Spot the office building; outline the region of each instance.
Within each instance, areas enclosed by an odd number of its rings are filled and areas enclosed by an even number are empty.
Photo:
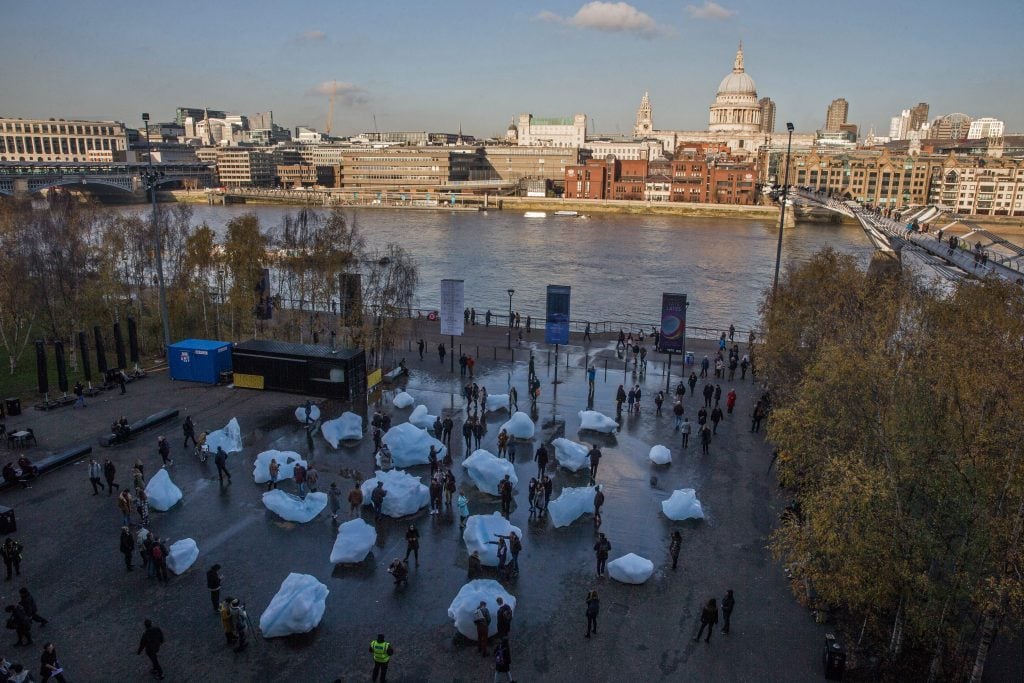
[[[128,149],[128,137],[123,123],[112,121],[83,121],[79,120],[0,118],[0,161],[49,162],[126,161]]]
[[[841,126],[847,123],[849,104],[845,98],[837,98],[832,101],[827,109],[825,125],[824,130],[828,132],[840,132]]]
[[[967,136],[970,139],[995,138],[1003,136],[1004,132],[1004,122],[991,117],[984,117],[972,121],[969,128]]]
[[[220,182],[224,186],[264,187],[273,185],[275,174],[274,158],[272,152],[262,149],[231,147],[216,148],[215,155],[216,167]]]
[[[776,120],[776,103],[768,97],[764,97],[759,100],[759,104],[761,108],[762,113],[761,132],[770,134],[774,132]]]
[[[519,146],[534,146],[578,148],[583,145],[586,136],[587,118],[585,114],[576,114],[572,117],[560,118],[539,118],[527,113],[519,114],[519,121],[516,141]]]

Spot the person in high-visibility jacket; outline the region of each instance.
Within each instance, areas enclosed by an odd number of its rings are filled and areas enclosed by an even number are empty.
[[[379,675],[381,683],[386,683],[387,671],[390,659],[394,652],[390,643],[385,640],[384,634],[380,633],[375,640],[371,641],[369,650],[372,654],[374,663],[372,678],[373,681],[377,681]]]

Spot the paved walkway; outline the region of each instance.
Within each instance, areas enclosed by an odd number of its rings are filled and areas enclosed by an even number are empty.
[[[347,491],[350,483],[336,474],[344,467],[370,472],[372,443],[368,436],[358,447],[334,450],[317,434],[311,451],[293,412],[305,397],[172,382],[157,373],[130,385],[126,397],[109,391],[82,410],[65,409],[8,419],[8,426],[32,426],[40,438],[37,453],[96,440],[114,417],[124,413],[130,420],[170,406],[192,415],[201,429],[218,428],[238,416],[247,448],[230,459],[235,483],[221,491],[212,461],[202,465],[181,449],[180,419],[111,449],[94,446],[97,457],[112,456],[124,485],[131,462],[142,458],[149,476],[159,467],[155,436],[167,433],[176,459],[170,474],[184,492],[184,501],[167,513],[153,513],[153,530],[173,540],[191,536],[200,546],[200,561],[184,575],[162,586],[138,571],[126,575],[117,547],[120,517],[112,498],[92,495],[83,461],[44,476],[29,490],[6,490],[0,501],[16,509],[25,552],[21,580],[4,584],[0,598],[9,604],[21,585],[30,587],[50,625],[33,636],[37,643],[54,640],[71,681],[145,680],[149,661],[134,654],[145,617],[156,621],[168,639],[161,653],[168,680],[368,680],[370,668],[369,640],[382,629],[397,649],[390,672],[392,681],[490,681],[493,664],[456,639],[446,608],[465,580],[466,562],[456,520],[449,514],[383,522],[371,560],[358,567],[334,568],[328,559],[335,533],[326,514],[306,525],[287,524],[265,510],[250,475],[253,456],[269,448],[297,450],[309,456],[321,472],[322,491],[334,479]],[[669,415],[655,418],[653,396],[665,383],[659,360],[653,359],[645,378],[642,414],[624,417],[620,434],[604,439],[599,481],[607,486],[603,529],[613,544],[612,559],[631,551],[655,561],[655,576],[641,587],[594,578],[593,527],[589,516],[562,530],[528,518],[524,486],[536,469],[521,453],[516,466],[521,483],[511,521],[525,531],[520,578],[507,587],[519,600],[512,631],[513,671],[518,681],[727,680],[820,681],[823,630],[794,600],[784,575],[765,548],[781,507],[774,476],[766,473],[770,449],[750,428],[748,416],[758,389],[750,382],[721,382],[724,394],[733,385],[740,395],[736,413],[724,422],[706,458],[695,444],[683,451]],[[203,572],[216,561],[224,567],[224,594],[245,599],[254,624],[289,571],[313,574],[331,590],[322,624],[313,634],[258,642],[242,655],[226,649],[218,619],[211,613]],[[560,359],[557,393],[544,346],[536,369],[544,381],[538,422],[564,421],[566,437],[579,441],[577,412],[586,406],[583,352],[600,367],[594,408],[613,416],[615,391],[624,378],[612,341],[603,338]],[[406,389],[434,413],[452,412],[462,424],[461,378],[429,353],[421,363],[415,352],[405,353],[412,371]],[[737,602],[731,634],[715,633],[710,644],[690,642],[703,601],[734,588]],[[515,363],[482,353],[476,380],[492,393],[504,393],[511,379],[527,408],[525,351]],[[395,593],[385,566],[404,551],[403,532],[411,520],[422,533],[421,564],[404,592]],[[660,502],[681,487],[695,487],[708,515],[703,522],[670,523],[660,512]],[[600,636],[585,641],[584,596],[593,587],[601,594]],[[679,571],[668,570],[668,536],[677,527],[684,538]],[[673,465],[656,469],[646,458],[651,445],[661,443],[673,449]],[[5,656],[37,669],[39,647],[8,648]],[[467,485],[472,513],[489,513],[499,506]],[[497,432],[506,414],[489,414],[484,447],[495,453]],[[586,485],[586,477],[558,470],[554,488]],[[456,475],[463,485],[462,447],[455,438]],[[382,398],[399,424],[410,412],[392,408],[387,391]],[[687,414],[695,421],[699,400],[687,394]],[[344,407],[323,403],[326,416],[335,417]],[[698,360],[712,346],[695,342]],[[482,346],[495,342],[493,330],[481,337]]]

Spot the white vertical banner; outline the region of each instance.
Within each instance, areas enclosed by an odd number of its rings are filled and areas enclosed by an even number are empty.
[[[458,336],[464,335],[464,280],[458,279],[442,279],[441,284],[440,331],[441,335]]]

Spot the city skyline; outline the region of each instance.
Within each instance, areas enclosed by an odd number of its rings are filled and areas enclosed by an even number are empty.
[[[376,5],[362,2],[320,7],[315,3],[179,4],[171,14],[165,8],[106,3],[112,12],[68,2],[10,9],[2,34],[0,80],[6,94],[0,116],[118,119],[135,128],[142,110],[161,121],[173,119],[175,106],[208,106],[245,114],[271,110],[281,125],[326,127],[328,90],[337,81],[333,130],[343,136],[371,130],[462,130],[479,136],[500,135],[515,115],[526,111],[542,117],[588,113],[593,133],[631,133],[638,100],[649,91],[657,128],[703,130],[719,79],[728,72],[738,41],[743,41],[748,71],[757,83],[758,94],[777,102],[777,127],[791,120],[804,132],[824,127],[823,109],[838,96],[849,100],[850,122],[884,135],[891,117],[921,101],[930,102],[932,117],[953,112],[1005,120],[1007,132],[1024,131],[1024,79],[1014,32],[1024,24],[1024,8],[1001,3],[987,40],[948,56],[949,41],[959,41],[960,23],[944,21],[941,6],[926,14],[877,2],[862,3],[854,17],[808,2],[789,3],[784,10],[754,2],[527,2],[510,11],[485,4],[450,2],[437,6]],[[38,50],[41,27],[49,35],[45,54]]]

